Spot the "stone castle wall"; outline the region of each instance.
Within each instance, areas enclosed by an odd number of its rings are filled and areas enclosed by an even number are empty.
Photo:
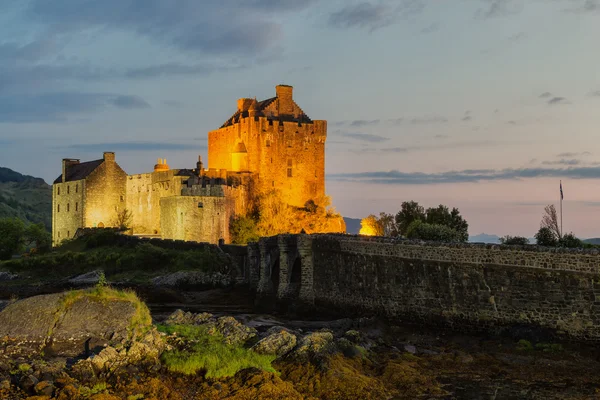
[[[85,201],[84,216],[83,223],[85,227],[115,227],[117,222],[117,213],[126,209],[126,185],[127,175],[114,160],[114,155],[110,156],[86,178],[84,195]]]
[[[53,184],[52,238],[53,245],[57,245],[63,240],[72,238],[77,229],[84,226],[84,212],[85,206],[84,202],[85,180],[75,181]]]
[[[483,245],[446,245],[372,239],[338,235],[300,235],[274,241],[260,240],[258,256],[255,248],[249,249],[250,276],[259,275],[258,292],[269,295],[276,294],[281,300],[292,295],[306,303],[332,310],[339,310],[345,314],[380,315],[396,320],[418,321],[472,331],[500,331],[516,326],[525,326],[580,340],[600,341],[600,255],[598,251],[557,251],[530,246],[522,247]]]
[[[264,191],[275,189],[280,191],[285,202],[295,206],[303,206],[307,200],[322,197],[325,193],[325,143],[327,132],[327,121],[314,121],[310,123],[302,123],[274,120],[263,117],[249,118],[243,119],[238,123],[209,133],[209,149],[208,160],[211,168],[232,170],[232,153],[239,141],[243,142],[247,150],[247,161],[249,170],[258,174],[259,180],[259,188]]]
[[[218,243],[221,238],[230,243],[229,230],[229,222],[235,208],[235,199],[230,197],[200,196],[172,196],[161,198],[160,203],[161,210],[160,214],[162,231],[162,237],[167,239],[202,242]]]

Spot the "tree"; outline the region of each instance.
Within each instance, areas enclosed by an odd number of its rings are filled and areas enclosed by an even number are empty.
[[[457,208],[453,208],[451,212],[448,207],[440,204],[437,208],[428,208],[426,212],[426,217],[425,222],[431,224],[444,225],[460,233],[461,241],[468,241],[468,223],[463,218]]]
[[[541,224],[541,228],[548,228],[554,235],[559,241],[562,236],[559,224],[558,217],[556,210],[554,205],[547,205],[544,210],[544,214],[542,218]]]
[[[372,214],[367,217],[361,220],[361,228],[359,234],[369,236],[384,236],[385,232],[384,227],[380,219],[379,219],[374,215]]]
[[[119,211],[118,207],[115,207],[116,216],[115,219],[115,224],[119,229],[124,231],[129,229],[132,222],[132,212],[125,208],[123,210]]]
[[[395,218],[396,222],[396,226],[398,231],[400,235],[406,236],[407,229],[413,221],[417,220],[424,221],[426,217],[424,208],[414,201],[408,202],[403,202],[401,206],[401,210],[397,213]]]
[[[535,238],[538,245],[542,246],[551,247],[557,247],[559,239],[554,231],[547,227],[541,227],[537,233],[535,234]]]
[[[35,248],[37,253],[43,253],[51,250],[52,240],[50,233],[45,229],[44,223],[39,223],[37,224],[31,224],[26,227],[24,231],[24,240],[27,246]]]
[[[500,243],[504,245],[525,245],[529,244],[529,239],[519,236],[511,236],[507,235],[504,237],[500,238]]]
[[[23,250],[25,226],[21,220],[16,218],[5,218],[0,220],[0,260],[8,260],[15,254],[19,253]]]
[[[398,232],[395,220],[394,215],[381,212],[379,217],[379,221],[383,228],[383,236],[392,237],[398,236]]]
[[[233,244],[246,244],[250,242],[257,242],[259,238],[258,232],[257,225],[256,221],[252,218],[248,216],[236,216],[231,220],[230,227],[231,238]]]
[[[583,241],[578,238],[571,232],[570,233],[563,235],[563,237],[558,241],[558,245],[562,247],[571,248],[581,248],[585,247]]]

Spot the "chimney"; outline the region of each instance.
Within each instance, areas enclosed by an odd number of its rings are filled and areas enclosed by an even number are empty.
[[[279,115],[289,115],[293,114],[294,109],[293,102],[293,87],[286,85],[276,85],[276,94],[278,99],[279,107]]]
[[[200,177],[202,175],[204,171],[202,159],[200,155],[198,157],[197,168],[197,172]]]
[[[105,152],[104,151],[103,156],[104,161],[109,162],[115,162],[115,153],[113,152]]]
[[[62,160],[62,183],[66,182],[68,168],[72,165],[75,165],[80,163],[80,159],[69,159],[67,158]]]
[[[243,112],[247,111],[254,101],[254,99],[248,98],[240,98],[242,99],[238,99],[237,105],[238,111]]]

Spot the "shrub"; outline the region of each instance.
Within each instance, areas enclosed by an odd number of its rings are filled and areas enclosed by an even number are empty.
[[[506,245],[525,245],[529,244],[529,239],[519,236],[511,236],[507,235],[507,236],[500,238],[500,243]]]
[[[463,242],[463,237],[459,232],[447,226],[438,224],[431,224],[425,223],[419,220],[416,220],[411,223],[407,229],[406,233],[406,237],[412,239],[417,239],[442,242]]]
[[[570,233],[563,235],[563,237],[558,241],[558,245],[561,247],[572,248],[582,248],[584,247],[584,243],[572,233]]]
[[[204,371],[207,378],[231,377],[241,370],[253,367],[270,372],[276,372],[270,363],[275,360],[276,355],[262,355],[240,346],[225,345],[222,335],[210,332],[207,327],[186,325],[171,325],[169,326],[158,326],[159,331],[170,334],[175,334],[186,339],[192,345],[183,350],[176,350],[163,353],[162,359],[169,371],[189,375],[195,374],[200,371]]]
[[[533,346],[531,342],[527,340],[523,339],[522,339],[518,341],[517,346],[517,350],[525,351],[529,351],[533,350]]]
[[[253,218],[246,216],[237,216],[231,220],[230,226],[230,230],[232,239],[232,243],[237,244],[246,244],[250,242],[257,242],[259,238],[257,223]]]

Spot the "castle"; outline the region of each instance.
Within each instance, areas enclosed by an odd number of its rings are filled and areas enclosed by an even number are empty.
[[[159,159],[152,172],[129,176],[118,164],[113,152],[105,152],[102,159],[86,162],[75,159],[62,159],[62,173],[53,183],[52,237],[54,245],[73,237],[79,228],[100,227],[119,227],[126,222],[132,234],[170,239],[216,243],[220,240],[230,243],[229,223],[234,216],[245,214],[255,193],[276,190],[286,204],[302,208],[308,201],[322,198],[325,194],[325,143],[327,135],[327,121],[311,120],[293,100],[293,87],[279,84],[276,88],[276,96],[260,102],[255,99],[243,98],[238,100],[236,112],[218,129],[208,133],[208,164],[211,168],[205,168],[200,157],[194,169],[171,169],[164,159]],[[344,231],[346,227],[340,226],[338,231]]]

